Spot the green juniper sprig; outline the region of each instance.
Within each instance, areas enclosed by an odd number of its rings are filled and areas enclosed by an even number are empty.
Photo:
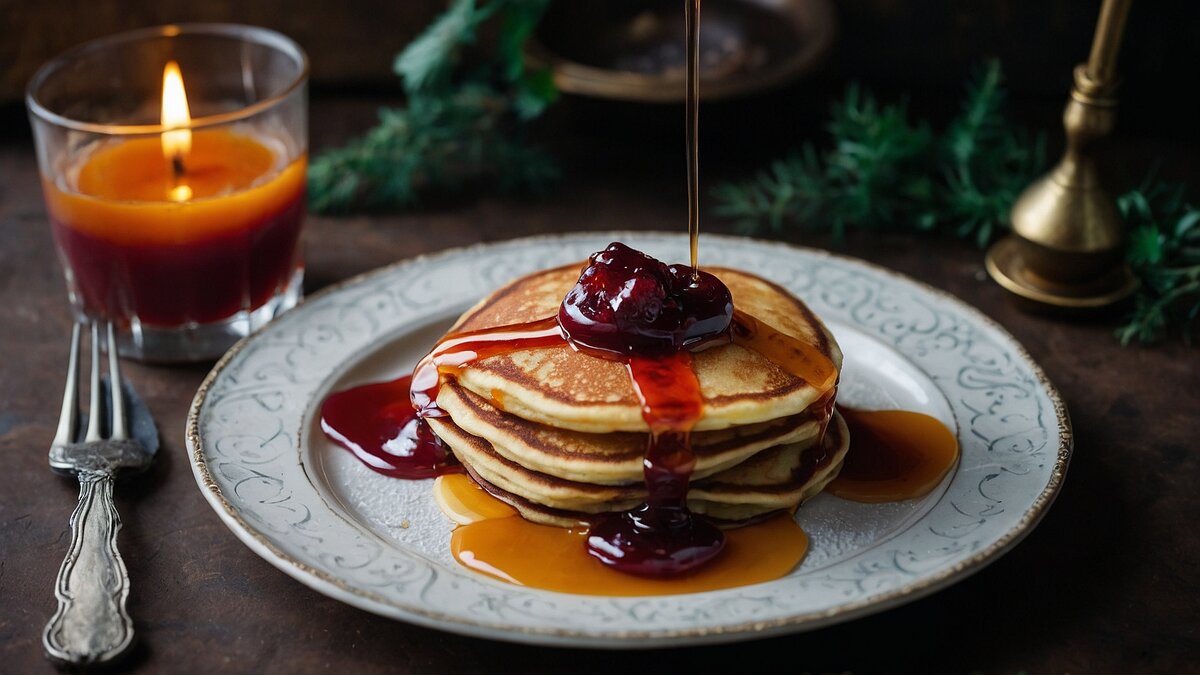
[[[751,233],[828,232],[840,240],[848,229],[937,230],[972,240],[982,248],[1009,228],[1009,213],[1020,192],[1047,169],[1044,137],[1031,136],[1008,123],[1001,114],[1004,95],[1002,72],[998,62],[991,61],[969,82],[960,114],[935,136],[926,123],[909,121],[904,103],[882,105],[854,84],[832,108],[828,129],[833,145],[822,151],[811,143],[745,181],[720,184],[715,190],[717,215],[733,219],[740,230]],[[1150,177],[1143,186],[1118,197],[1118,205],[1131,234],[1127,258],[1141,283],[1129,321],[1116,331],[1121,344],[1149,344],[1177,334],[1188,344],[1200,328],[1200,209],[1186,202],[1182,186],[1169,186]]]
[[[550,0],[454,0],[447,9],[395,59],[394,70],[402,80],[407,100],[405,107],[380,110],[378,124],[363,136],[314,158],[308,173],[309,204],[316,212],[337,212],[360,208],[411,206],[426,192],[453,190],[469,180],[492,176],[501,189],[538,191],[558,177],[558,167],[546,153],[526,141],[524,127],[558,97],[549,72],[528,68],[522,51]],[[490,21],[500,28],[494,53],[474,67],[466,63],[465,53],[474,43],[479,28]]]
[[[795,225],[806,231],[829,231],[839,240],[849,228],[913,228],[921,230],[946,229],[985,246],[1007,222],[1008,211],[1019,192],[1045,168],[1044,143],[1010,127],[1002,116],[1002,71],[998,61],[990,61],[969,83],[961,112],[939,136],[932,133],[927,123],[909,121],[905,103],[881,104],[855,84],[849,86],[844,97],[833,105],[828,130],[833,145],[823,152],[810,142],[790,157],[775,162],[750,180],[718,185],[716,214],[733,219],[742,231],[780,233]]]
[[[934,186],[932,193],[923,195],[925,211],[918,216],[917,226],[927,229],[942,226],[962,238],[973,238],[981,249],[1008,227],[1010,210],[1023,189],[1046,170],[1045,135],[1033,136],[1008,124],[1003,115],[1004,92],[1002,70],[998,61],[991,61],[968,83],[961,112],[947,127],[939,141],[935,163],[938,174],[931,182]]]
[[[912,198],[930,190],[924,166],[933,139],[927,128],[910,124],[905,104],[879,105],[871,94],[851,83],[843,99],[833,105],[827,129],[834,140],[834,147],[822,153],[810,142],[784,159],[778,160],[749,180],[717,185],[715,214],[735,220],[737,228],[747,233],[769,232],[778,235],[795,226],[802,231],[830,231],[840,240],[849,227],[887,228],[907,216]]]
[[[1200,326],[1200,208],[1186,202],[1183,186],[1158,183],[1151,178],[1141,187],[1118,197],[1118,206],[1130,232],[1128,260],[1141,283],[1129,321],[1117,330],[1117,336],[1124,345],[1134,342],[1150,344],[1175,333],[1189,345]]]

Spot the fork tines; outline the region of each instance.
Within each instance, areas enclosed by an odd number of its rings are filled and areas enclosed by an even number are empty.
[[[67,377],[59,423],[53,445],[60,446],[77,442],[79,397],[78,376],[82,324],[76,322],[73,327]],[[109,421],[109,439],[122,440],[128,438],[126,422],[125,405],[113,324],[110,320],[106,324],[110,398]],[[90,322],[91,342],[90,397],[88,423],[84,442],[95,442],[103,439],[102,393],[100,383],[99,322]]]

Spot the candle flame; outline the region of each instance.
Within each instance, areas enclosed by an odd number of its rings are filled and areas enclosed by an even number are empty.
[[[163,86],[161,116],[161,124],[170,130],[163,132],[161,140],[164,157],[178,167],[191,150],[192,132],[186,127],[192,122],[182,77],[178,64],[174,61],[168,61],[163,72]]]

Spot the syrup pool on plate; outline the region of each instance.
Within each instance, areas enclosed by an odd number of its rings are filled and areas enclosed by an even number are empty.
[[[716,590],[775,580],[795,568],[807,551],[808,539],[789,514],[778,514],[753,525],[728,531],[725,551],[713,561],[690,574],[669,578],[651,578],[623,573],[602,564],[584,552],[587,526],[569,529],[537,524],[523,519],[513,509],[486,492],[465,474],[443,476],[435,482],[434,491],[439,503],[453,503],[459,524],[451,536],[452,555],[463,565],[484,574],[513,584],[568,593],[617,596],[662,595]]]
[[[957,461],[959,452],[958,442],[952,431],[934,417],[917,412],[898,410],[866,411],[841,406],[840,411],[850,431],[851,449],[838,476],[826,489],[831,494],[849,500],[870,503],[897,501],[919,497],[929,493],[940,483]]]

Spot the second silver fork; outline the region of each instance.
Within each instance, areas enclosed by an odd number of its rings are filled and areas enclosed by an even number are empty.
[[[111,662],[123,654],[133,642],[134,629],[125,605],[129,590],[129,576],[116,544],[121,521],[113,502],[113,483],[118,472],[144,470],[152,461],[153,451],[130,436],[127,412],[112,324],[107,323],[109,405],[105,406],[100,373],[99,332],[97,324],[91,324],[90,399],[87,428],[83,438],[78,438],[78,379],[81,325],[74,325],[65,392],[58,428],[48,456],[51,469],[78,477],[80,488],[79,501],[70,519],[71,545],[60,569],[55,590],[59,606],[43,632],[43,645],[50,659],[75,665],[90,665]]]

